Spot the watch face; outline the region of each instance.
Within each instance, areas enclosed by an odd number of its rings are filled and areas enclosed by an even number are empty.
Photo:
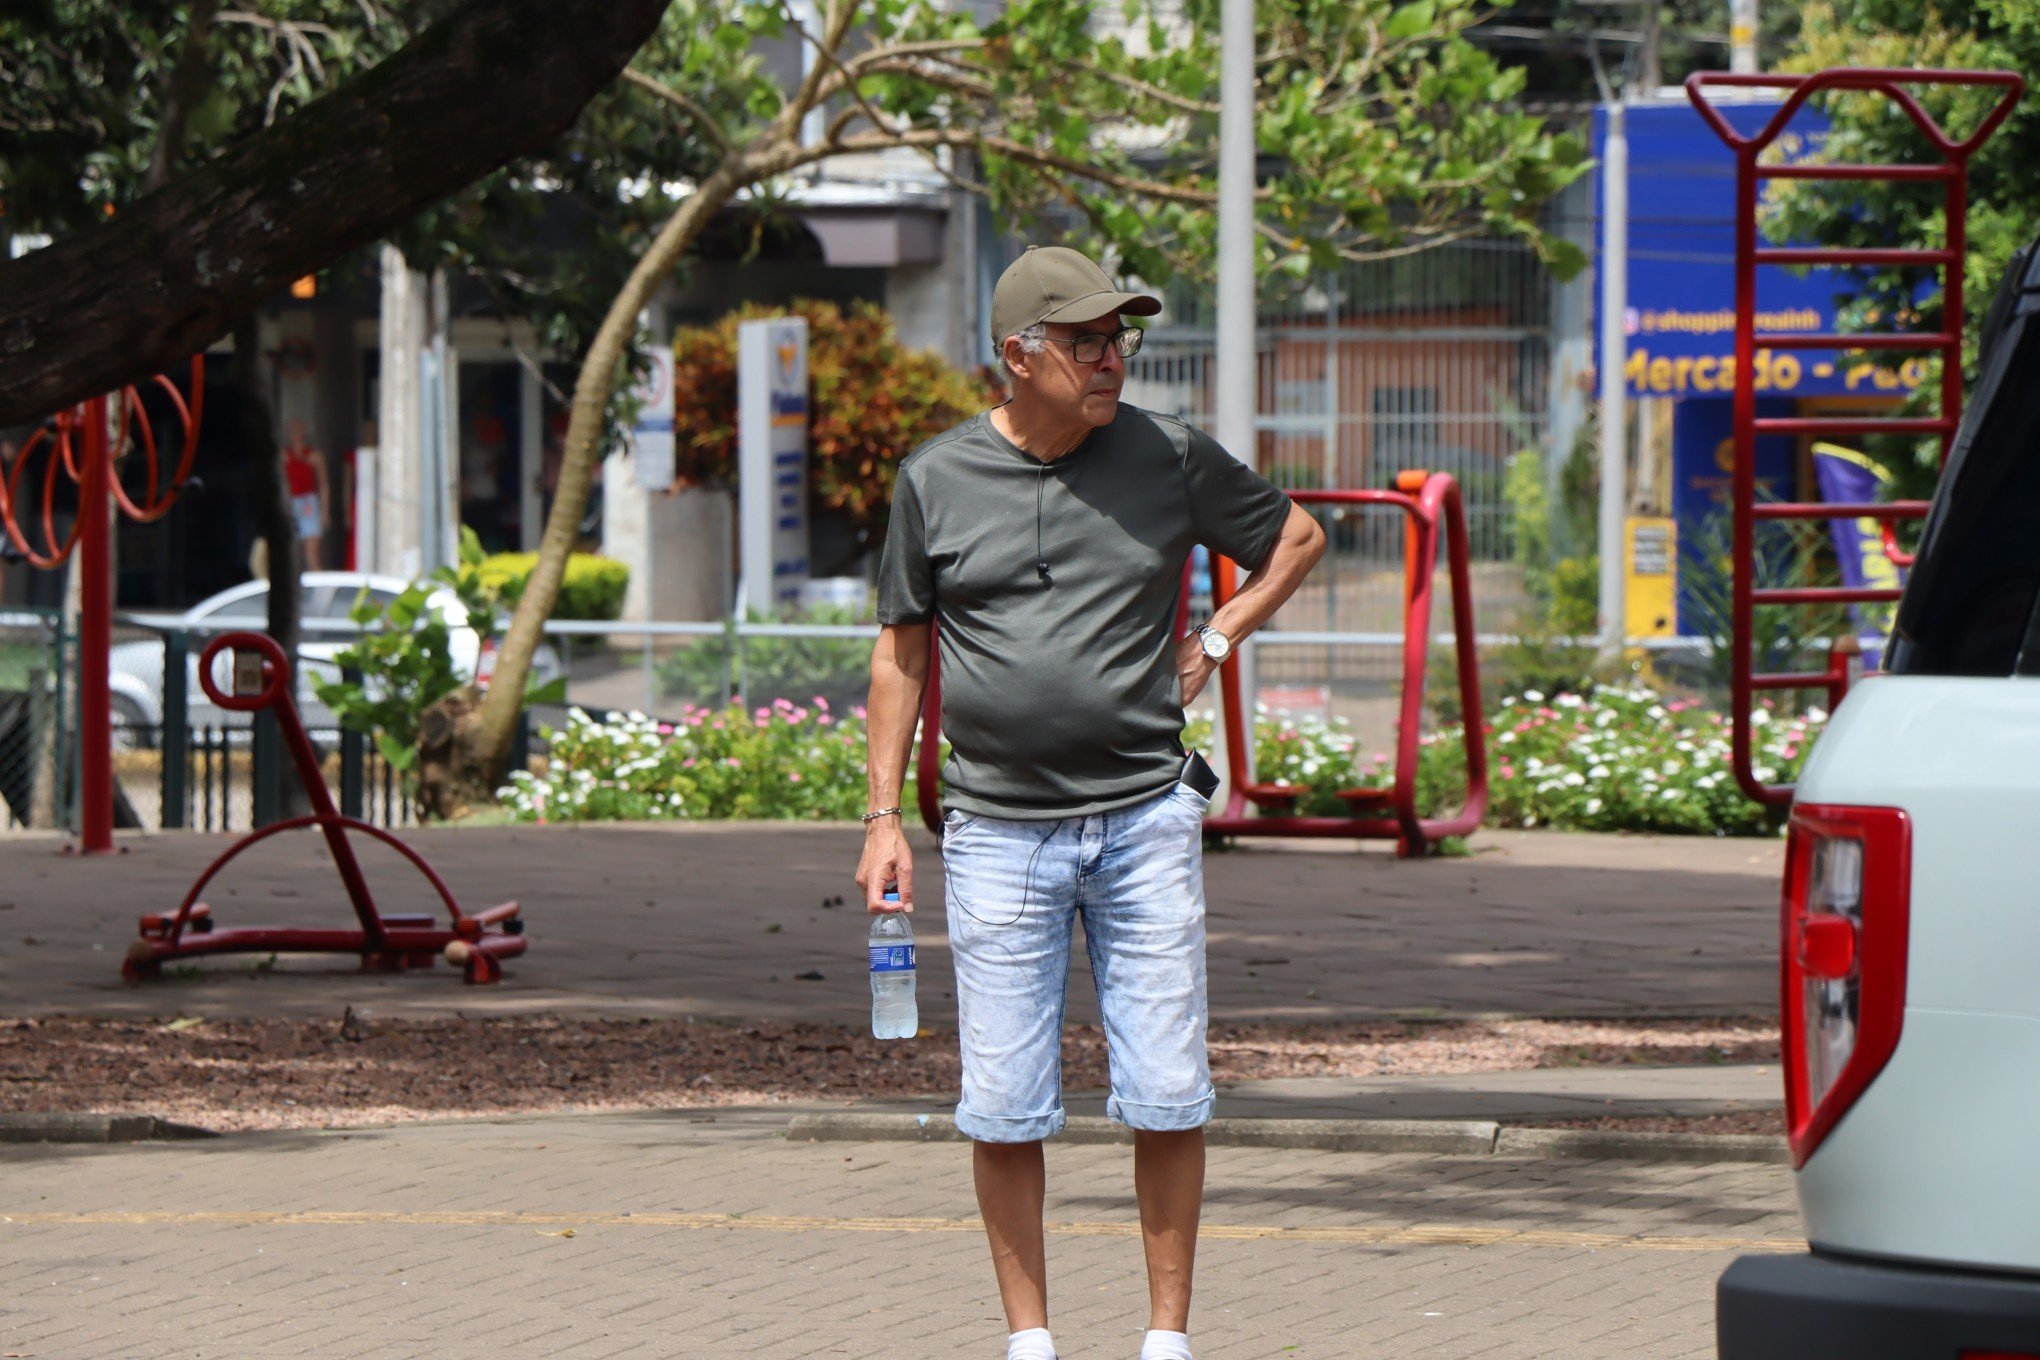
[[[1228,641],[1214,631],[1208,629],[1200,634],[1202,649],[1206,655],[1215,660],[1224,660],[1230,649]]]

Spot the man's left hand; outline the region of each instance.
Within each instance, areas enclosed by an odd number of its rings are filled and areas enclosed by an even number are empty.
[[[1199,695],[1218,665],[1205,654],[1200,636],[1193,632],[1179,639],[1176,657],[1176,662],[1182,706],[1187,709]]]

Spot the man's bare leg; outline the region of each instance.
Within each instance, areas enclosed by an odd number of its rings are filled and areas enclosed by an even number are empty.
[[[985,1225],[1009,1331],[1014,1332],[1047,1327],[1046,1275],[1043,1215],[1045,1192],[1045,1164],[1041,1142],[1003,1144],[979,1141],[974,1143],[973,1171],[981,1215]]]
[[[1135,1186],[1140,1214],[1150,1290],[1150,1329],[1187,1332],[1195,1252],[1205,1173],[1205,1144],[1201,1128],[1177,1132],[1135,1131]]]

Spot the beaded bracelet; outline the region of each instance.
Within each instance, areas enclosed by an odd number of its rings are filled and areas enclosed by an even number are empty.
[[[867,824],[885,816],[900,814],[904,810],[900,807],[892,807],[862,814],[861,820]]]

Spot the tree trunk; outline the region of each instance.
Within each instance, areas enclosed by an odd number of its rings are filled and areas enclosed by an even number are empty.
[[[600,4],[561,4],[551,0],[468,0],[389,58],[291,116],[142,198],[105,224],[0,266],[0,427],[30,422],[97,393],[110,391],[186,360],[294,280],[382,236],[439,199],[561,136],[653,33],[670,0],[607,0]]]
[[[740,154],[729,157],[705,180],[664,225],[612,303],[580,366],[565,440],[555,499],[546,523],[538,557],[501,643],[490,688],[478,707],[469,707],[458,694],[442,702],[445,721],[433,728],[448,745],[434,760],[420,763],[420,799],[428,807],[490,801],[506,776],[510,747],[535,651],[556,601],[597,466],[605,413],[640,315],[708,221],[741,188],[778,170],[770,156]]]

